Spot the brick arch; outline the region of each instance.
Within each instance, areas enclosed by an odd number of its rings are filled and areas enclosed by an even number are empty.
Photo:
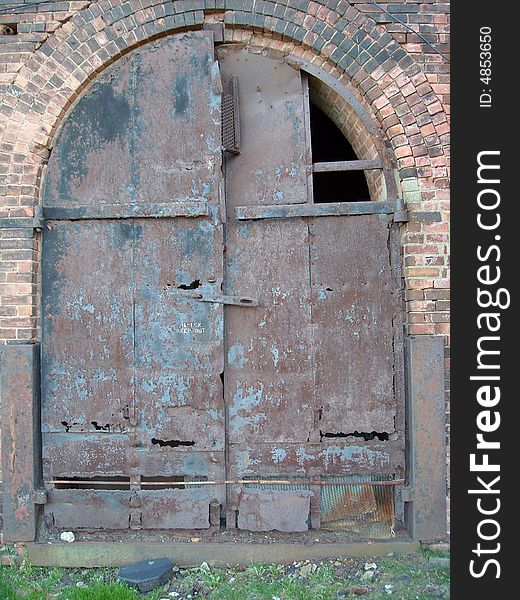
[[[184,30],[201,28],[206,20],[224,20],[227,41],[244,41],[255,37],[260,42],[285,54],[291,54],[319,67],[352,90],[354,95],[368,110],[391,144],[399,171],[406,177],[421,175],[429,182],[432,172],[430,158],[435,156],[437,165],[445,164],[444,150],[432,116],[442,111],[442,106],[419,67],[394,39],[371,19],[346,2],[337,2],[337,9],[330,8],[331,2],[291,1],[265,3],[262,14],[257,6],[247,9],[253,3],[229,0],[194,0],[162,2],[158,0],[115,1],[98,0],[79,12],[59,29],[27,62],[20,72],[5,103],[10,107],[3,139],[14,145],[10,168],[24,171],[26,185],[21,187],[18,199],[8,210],[8,216],[22,216],[30,213],[38,195],[42,167],[48,155],[56,129],[81,91],[101,71],[128,51],[160,36]]]

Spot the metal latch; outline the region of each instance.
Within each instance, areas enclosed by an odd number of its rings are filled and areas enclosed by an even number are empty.
[[[258,300],[254,298],[245,296],[217,295],[206,295],[200,294],[194,298],[203,302],[208,302],[232,305],[243,306],[258,306]]]
[[[242,306],[258,306],[258,300],[255,298],[247,296],[238,296],[218,294],[208,294],[192,291],[182,291],[180,292],[176,290],[176,295],[181,298],[188,298],[197,300],[203,302],[217,303],[224,304]]]

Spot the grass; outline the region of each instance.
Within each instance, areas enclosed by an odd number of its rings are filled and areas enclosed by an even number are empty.
[[[291,565],[255,564],[245,567],[213,568],[204,563],[196,568],[182,570],[166,585],[147,594],[142,594],[117,581],[117,569],[68,569],[32,567],[24,561],[20,566],[0,566],[0,600],[147,600],[205,598],[212,600],[333,600],[343,598],[362,598],[368,600],[433,600],[449,598],[449,569],[447,553],[425,551],[421,554],[375,558],[331,560],[312,563],[295,563]],[[375,562],[377,566],[372,577],[366,576],[365,562]]]

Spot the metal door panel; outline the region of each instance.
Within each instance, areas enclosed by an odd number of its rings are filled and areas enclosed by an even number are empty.
[[[300,72],[290,67],[282,60],[259,54],[254,54],[243,48],[225,45],[218,48],[217,55],[222,68],[224,82],[235,74],[238,78],[240,122],[240,154],[229,158],[226,163],[226,174],[228,193],[227,199],[230,206],[296,203],[306,202],[305,131],[304,106]]]
[[[45,514],[53,520],[54,526],[60,529],[86,529],[90,530],[103,529],[129,529],[129,506],[130,492],[116,491],[84,490],[52,490],[49,494],[48,503],[45,507]]]
[[[229,463],[232,470],[239,478],[251,478],[258,477],[260,473],[270,476],[283,476],[291,479],[299,477],[319,478],[321,476],[360,474],[393,474],[398,470],[404,468],[404,455],[401,443],[392,441],[382,442],[369,441],[358,444],[329,443],[289,443],[279,442],[268,445],[250,444],[246,441],[242,444],[237,444],[230,447]],[[291,423],[285,424],[290,427]]]
[[[211,32],[194,32],[163,38],[129,54],[99,76],[79,100],[64,124],[50,159],[44,197],[45,206],[116,204],[203,200],[215,193],[215,183],[220,171],[220,83],[217,66],[213,58],[213,40]]]
[[[124,222],[88,221],[81,224],[68,222],[48,222],[45,227],[43,250],[43,282],[42,297],[43,319],[42,378],[42,423],[44,432],[124,432],[128,424],[128,412],[133,401],[132,369],[130,365],[133,360],[133,319],[128,267],[132,262],[131,226]]]
[[[213,57],[213,37],[208,31],[166,37],[131,53],[101,75],[72,110],[59,135],[50,160],[43,205],[56,219],[47,223],[43,239],[43,387],[44,475],[51,498],[46,512],[59,512],[62,526],[95,527],[95,506],[101,510],[100,527],[112,528],[129,527],[129,505],[117,505],[117,495],[98,489],[76,491],[74,478],[107,482],[105,477],[128,477],[137,492],[141,481],[166,478],[205,477],[214,480],[225,480],[224,417],[221,374],[223,370],[223,306],[191,297],[198,289],[208,295],[221,295],[223,252],[222,227],[219,219],[221,167],[220,75]],[[176,526],[183,519],[206,527],[195,502],[190,518],[187,504],[175,517],[171,507],[154,526],[151,515],[132,507],[132,525],[138,527],[143,517],[148,528]],[[84,497],[87,507],[84,520],[80,509],[74,517],[71,507]],[[54,490],[55,479],[69,480],[69,489]],[[223,486],[216,486],[212,497],[224,501]]]
[[[105,433],[84,435],[75,433],[43,433],[43,467],[44,473],[56,478],[80,477],[85,476],[124,475],[128,469],[128,439],[126,435]]]
[[[300,532],[309,530],[310,500],[313,494],[309,491],[280,491],[247,489],[241,488],[239,493],[238,510],[238,528],[252,531],[271,531],[275,530],[285,532]]]
[[[172,491],[163,490],[139,493],[142,515],[142,527],[146,529],[205,529],[209,528],[210,505],[212,498],[207,492],[200,490],[178,490]]]
[[[224,450],[224,417],[221,374],[223,370],[223,305],[218,303],[204,302],[183,296],[185,292],[211,294],[220,293],[222,281],[222,238],[221,225],[206,219],[192,219],[180,218],[157,221],[137,220],[136,225],[140,232],[134,256],[135,274],[137,285],[135,314],[136,382],[136,400],[141,444],[151,448],[169,446],[178,450]]]
[[[395,321],[399,309],[399,295],[391,265],[389,248],[390,228],[387,216],[361,215],[353,217],[327,217],[312,219],[310,223],[313,321],[315,349],[317,408],[320,412],[319,429],[323,435],[328,434],[380,433],[391,434],[395,431],[396,399],[394,387],[394,349]]]
[[[312,377],[310,295],[307,246],[308,234],[306,222],[298,219],[293,221],[261,222],[228,225],[226,246],[227,250],[226,284],[228,293],[249,295],[258,298],[258,307],[226,307],[227,355],[225,395],[229,416],[229,440],[231,444],[239,443],[246,439],[252,443],[267,443],[273,441],[306,441],[314,425]]]
[[[180,449],[183,451],[174,451],[169,447],[154,446],[152,452],[148,446],[142,446],[132,449],[132,455],[137,465],[136,470],[146,476],[152,478],[158,475],[163,478],[180,477],[190,480],[203,478],[209,481],[218,481],[223,479],[224,473],[223,467],[225,463],[224,452],[200,451],[189,447]],[[223,501],[223,486],[212,485],[210,489],[213,496]]]

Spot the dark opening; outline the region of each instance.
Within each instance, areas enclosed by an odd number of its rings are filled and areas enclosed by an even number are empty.
[[[60,482],[55,484],[55,489],[85,489],[108,490],[130,490],[130,481],[128,477],[116,476],[100,477],[75,477],[64,479]]]
[[[188,284],[181,284],[177,286],[178,289],[185,290],[192,290],[197,289],[201,284],[201,280],[197,279]]]
[[[0,24],[0,35],[6,35],[8,36],[17,35],[17,23],[6,23],[4,24]]]
[[[158,445],[161,447],[174,447],[187,446],[191,446],[195,445],[195,441],[183,440],[161,440],[153,437],[151,441],[153,445]]]
[[[381,441],[389,441],[389,434],[386,432],[378,432],[374,431],[370,432],[359,432],[357,431],[346,433],[341,432],[335,433],[328,432],[324,433],[320,431],[321,438],[347,438],[349,437],[362,438],[366,441],[377,439]]]
[[[351,145],[338,128],[318,107],[310,103],[310,114],[311,140],[313,163],[324,162],[350,161],[358,159]],[[341,171],[339,172],[325,172],[313,174],[314,203],[366,201],[371,200],[365,176],[363,171]]]

